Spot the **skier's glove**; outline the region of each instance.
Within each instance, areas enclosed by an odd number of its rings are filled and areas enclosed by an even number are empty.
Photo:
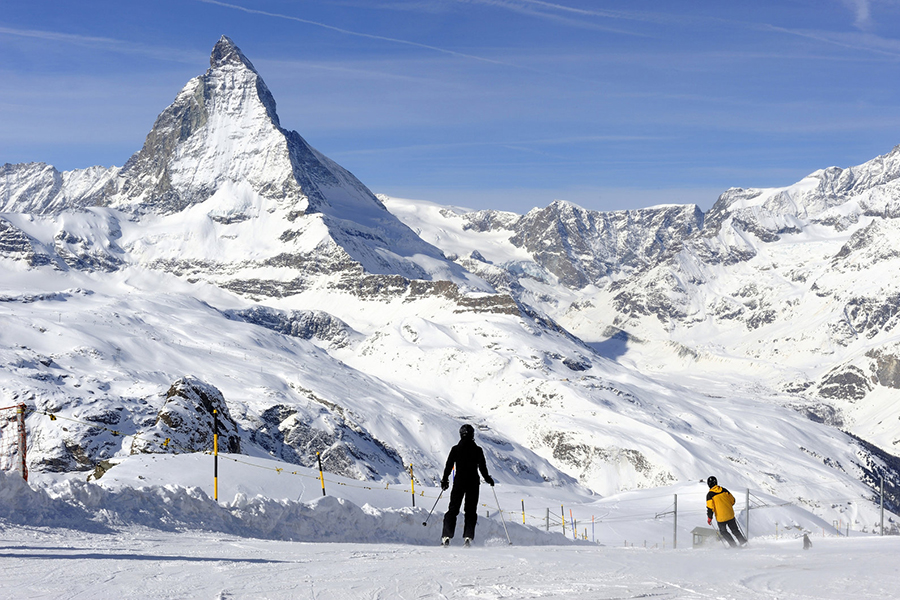
[[[485,478],[485,482],[489,484],[490,486],[494,486],[494,482],[495,483],[492,477],[488,476],[486,477]]]
[[[708,524],[711,524],[711,518],[708,518]]]
[[[447,479],[443,479],[441,482],[441,489],[445,491],[449,488],[449,482]]]

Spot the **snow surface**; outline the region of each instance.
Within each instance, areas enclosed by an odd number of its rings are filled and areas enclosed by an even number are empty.
[[[440,520],[448,498],[442,497],[428,527],[421,527],[438,490],[428,487],[413,510],[408,490],[367,489],[362,482],[325,477],[333,495],[322,497],[317,473],[296,466],[240,456],[219,456],[220,502],[210,499],[213,456],[196,455],[128,457],[94,482],[43,474],[27,485],[15,474],[0,474],[0,561],[4,599],[236,598],[488,598],[492,599],[561,598],[610,599],[614,598],[783,599],[891,598],[900,581],[894,556],[900,549],[900,538],[851,533],[851,537],[837,536],[835,530],[797,527],[766,532],[767,510],[754,511],[749,547],[730,551],[721,546],[692,548],[689,530],[703,523],[704,486],[686,484],[679,489],[679,542],[674,550],[671,541],[672,513],[655,516],[672,490],[643,490],[597,501],[569,496],[581,529],[587,512],[596,512],[597,527],[577,543],[537,526],[523,526],[516,515],[523,489],[501,485],[496,486],[512,545],[497,514],[494,497],[482,486],[482,499],[490,518],[480,517],[474,548],[438,547]],[[804,517],[802,510],[780,507],[782,522]],[[813,547],[803,551],[802,533],[810,535]],[[529,497],[524,501],[533,505],[541,500]],[[191,479],[198,487],[183,487]]]

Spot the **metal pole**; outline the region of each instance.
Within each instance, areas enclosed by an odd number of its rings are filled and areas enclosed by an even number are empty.
[[[674,517],[673,540],[673,549],[677,549],[677,534],[678,518],[677,505],[678,507],[677,500],[677,493],[674,496]]]
[[[501,519],[508,541],[509,545],[512,545],[511,540],[509,536],[502,510],[500,507],[498,498],[495,490],[492,484],[491,488],[493,492],[498,509],[499,514],[500,512]]]
[[[421,524],[424,526],[427,526],[427,522],[431,515],[434,511],[436,507],[442,496],[444,490],[442,489],[431,510],[428,514],[425,521]]]
[[[746,507],[745,509],[746,513],[745,522],[745,538],[749,543],[750,537],[750,526],[749,528],[750,520],[750,492],[749,487],[746,492]]]
[[[880,494],[880,535],[883,536],[884,534],[884,479],[885,478],[881,477]]]

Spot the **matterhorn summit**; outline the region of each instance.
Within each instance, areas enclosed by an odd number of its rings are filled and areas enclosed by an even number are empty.
[[[306,209],[308,192],[302,189],[294,174],[291,152],[286,134],[280,127],[273,97],[252,64],[229,38],[223,36],[213,48],[208,72],[189,81],[170,106],[159,115],[141,150],[132,157],[121,171],[115,196],[108,201],[110,205],[124,208],[134,205],[164,214],[179,212],[192,205],[204,202],[218,193],[236,193],[237,188],[245,187],[264,198]]]
[[[206,264],[205,272],[228,273],[227,281],[214,280],[238,292],[280,296],[309,285],[297,281],[296,267],[316,263],[320,272],[346,272],[398,276],[408,279],[453,281],[467,289],[491,291],[490,286],[446,259],[440,250],[425,242],[390,213],[365,185],[343,168],[311,147],[298,133],[281,128],[273,96],[252,63],[228,37],[224,36],[214,46],[206,73],[189,81],[155,122],[142,147],[122,168],[95,168],[62,173],[45,164],[4,165],[0,180],[0,211],[51,215],[70,209],[105,206],[155,225],[152,235],[120,240],[136,261],[186,274],[196,272],[196,263]],[[269,277],[260,280],[256,271],[249,283],[239,275],[249,269],[264,269]]]

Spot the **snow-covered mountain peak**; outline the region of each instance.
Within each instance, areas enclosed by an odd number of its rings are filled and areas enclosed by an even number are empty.
[[[252,64],[228,38],[224,37],[216,44],[210,59],[211,66],[205,74],[191,80],[179,93],[172,104],[159,115],[141,150],[134,155],[123,168],[116,193],[110,200],[111,205],[122,207],[138,207],[160,213],[173,213],[206,200],[225,184],[247,182],[263,197],[293,203],[300,202],[304,195],[294,176],[288,142],[280,127],[273,97]]]
[[[210,56],[210,68],[217,68],[226,65],[241,65],[255,72],[257,72],[250,60],[245,56],[233,41],[227,35],[223,35],[215,45]]]
[[[150,226],[124,243],[134,260],[183,272],[195,272],[197,264],[212,265],[228,273],[232,289],[268,296],[293,292],[299,287],[297,266],[318,263],[322,272],[399,276],[408,280],[448,280],[482,292],[493,292],[491,287],[452,262],[389,212],[367,187],[345,169],[313,148],[298,133],[281,128],[274,98],[252,63],[227,36],[215,43],[207,72],[190,80],[158,117],[140,150],[120,169],[90,169],[64,174],[42,163],[3,166],[3,211],[56,215],[74,207],[106,206],[136,215]],[[261,267],[268,269],[265,282],[252,275],[253,284],[233,278],[236,271],[250,272]],[[153,230],[152,240],[141,236]]]
[[[847,168],[831,167],[815,171],[794,184],[779,188],[732,188],[723,193],[708,214],[707,223],[717,230],[730,216],[745,230],[764,233],[764,237],[774,237],[780,230],[801,228],[805,223],[817,223],[831,226],[841,231],[856,223],[861,215],[894,217],[900,214],[900,146],[896,146],[888,153],[856,166]]]

